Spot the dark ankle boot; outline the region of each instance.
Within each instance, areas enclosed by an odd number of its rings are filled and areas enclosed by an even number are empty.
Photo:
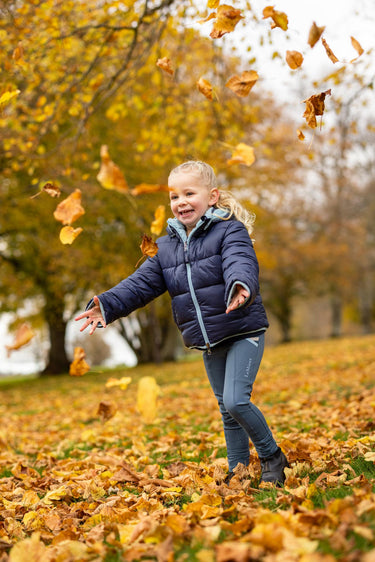
[[[262,471],[260,482],[268,482],[273,483],[280,488],[284,483],[285,479],[284,468],[290,466],[284,454],[279,447],[275,454],[270,457],[264,459],[260,458],[260,462]]]
[[[229,485],[230,480],[235,476],[234,472],[228,472],[228,473],[225,479],[224,478],[224,483],[227,485]]]

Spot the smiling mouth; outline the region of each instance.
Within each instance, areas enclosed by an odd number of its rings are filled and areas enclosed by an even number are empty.
[[[190,209],[188,210],[180,211],[180,216],[183,217],[188,216],[194,212],[192,209]]]

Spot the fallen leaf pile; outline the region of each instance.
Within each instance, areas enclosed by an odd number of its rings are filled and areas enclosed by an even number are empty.
[[[200,356],[195,361],[111,371],[111,375],[92,372],[80,378],[65,376],[20,382],[0,389],[1,426],[0,431],[0,560],[37,562],[121,560],[126,561],[145,560],[163,562],[182,560],[204,562],[286,561],[295,562],[373,561],[375,522],[375,387],[375,336],[358,338],[267,347],[252,399],[260,406],[291,465],[284,488],[259,488],[260,465],[252,446],[250,467],[239,466],[229,486],[224,483],[227,470],[225,444],[217,405],[207,382]],[[154,409],[152,423],[143,420],[148,404]],[[151,387],[146,383],[151,371],[154,378]]]

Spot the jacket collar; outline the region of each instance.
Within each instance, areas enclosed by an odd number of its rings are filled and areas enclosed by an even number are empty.
[[[209,208],[204,215],[203,215],[194,228],[188,237],[184,225],[176,218],[169,218],[167,221],[168,225],[167,232],[171,233],[171,230],[177,233],[183,241],[187,241],[192,235],[202,228],[202,229],[206,230],[213,222],[217,222],[224,219],[229,215],[228,211],[212,207]]]

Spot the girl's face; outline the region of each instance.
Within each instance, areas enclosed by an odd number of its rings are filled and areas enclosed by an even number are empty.
[[[191,172],[179,172],[171,176],[169,180],[171,210],[173,214],[185,227],[188,234],[192,231],[200,219],[205,213],[209,207],[215,205],[219,197],[219,193],[217,188],[210,188],[204,185],[199,174]]]

